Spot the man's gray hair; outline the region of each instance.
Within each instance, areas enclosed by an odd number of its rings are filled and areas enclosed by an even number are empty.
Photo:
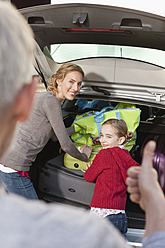
[[[10,104],[16,96],[23,85],[31,82],[31,78],[32,74],[33,66],[32,66],[34,58],[34,44],[33,33],[30,27],[27,23],[23,16],[8,2],[4,2],[0,1],[0,111],[3,111],[6,105]]]

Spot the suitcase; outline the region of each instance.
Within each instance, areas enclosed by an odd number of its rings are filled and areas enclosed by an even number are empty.
[[[144,147],[146,143],[150,140],[154,140],[156,143],[156,148],[153,159],[153,166],[156,170],[158,173],[158,180],[163,191],[165,194],[165,134],[151,134],[145,139],[142,150],[143,150]]]
[[[80,170],[70,169],[65,167],[63,163],[64,159],[64,154],[62,154],[48,161],[47,162],[43,168],[42,171],[39,176],[39,182],[38,180],[39,186],[39,191],[45,194],[46,194],[66,199],[87,205],[89,206],[93,195],[95,184],[96,183],[92,183],[86,182],[83,176],[84,173]]]
[[[80,169],[86,170],[86,162],[82,161],[81,161],[73,157],[66,153],[65,152],[64,159],[64,166],[68,168],[78,170],[82,170]],[[100,145],[94,145],[96,146],[92,146],[92,151],[91,155],[89,159],[89,161],[91,164],[96,155],[100,150],[103,147]],[[83,146],[82,144],[79,144],[75,142],[76,143],[74,143],[76,147]]]

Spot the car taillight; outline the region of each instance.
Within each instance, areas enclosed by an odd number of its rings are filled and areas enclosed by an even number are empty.
[[[66,29],[69,31],[82,32],[104,32],[119,33],[125,33],[125,31],[123,30],[119,30],[105,29],[96,29],[88,28],[90,29],[80,28],[70,28]]]

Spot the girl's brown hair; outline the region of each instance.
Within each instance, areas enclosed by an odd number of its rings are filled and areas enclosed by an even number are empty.
[[[120,120],[118,119],[109,119],[105,121],[102,125],[102,126],[105,125],[110,125],[115,129],[116,133],[116,134],[119,138],[121,137],[125,137],[125,142],[123,143],[125,143],[130,139],[132,138],[134,134],[132,133],[134,132],[128,131],[128,129],[127,125],[125,121],[121,119]]]
[[[64,64],[60,66],[60,67],[56,72],[56,73],[51,76],[49,80],[49,85],[47,89],[49,91],[53,91],[53,92],[55,95],[58,91],[57,86],[58,88],[57,79],[63,80],[67,74],[68,73],[73,71],[77,71],[81,73],[82,75],[82,77],[84,77],[84,73],[81,67],[75,64],[71,63],[64,63]]]

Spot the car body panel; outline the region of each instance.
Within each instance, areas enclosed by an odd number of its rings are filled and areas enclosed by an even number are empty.
[[[96,0],[91,0],[89,1],[83,0],[83,4],[95,4],[112,6],[126,8],[143,11],[154,14],[165,16],[165,6],[162,0],[157,0],[156,2],[152,2],[152,3],[147,1],[145,2],[142,0],[137,1],[133,1],[125,0],[127,1],[119,0],[102,0],[104,1]],[[59,4],[78,3],[82,3],[82,1],[76,0],[70,1],[72,0],[52,0],[51,3],[52,4]]]
[[[68,43],[72,42],[83,43],[90,43],[128,45],[146,47],[165,50],[164,44],[165,38],[165,18],[161,16],[151,14],[144,12],[123,8],[119,8],[111,6],[84,4],[72,3],[74,4],[58,5],[49,5],[33,7],[21,10],[22,13],[35,32],[36,40],[42,49],[46,44],[47,46],[54,43]],[[97,34],[97,39],[89,29],[101,29],[113,31],[108,36],[105,31],[104,39],[102,39],[103,31]],[[71,28],[76,28],[88,30],[86,31],[70,31]],[[86,13],[86,18],[82,15]]]

